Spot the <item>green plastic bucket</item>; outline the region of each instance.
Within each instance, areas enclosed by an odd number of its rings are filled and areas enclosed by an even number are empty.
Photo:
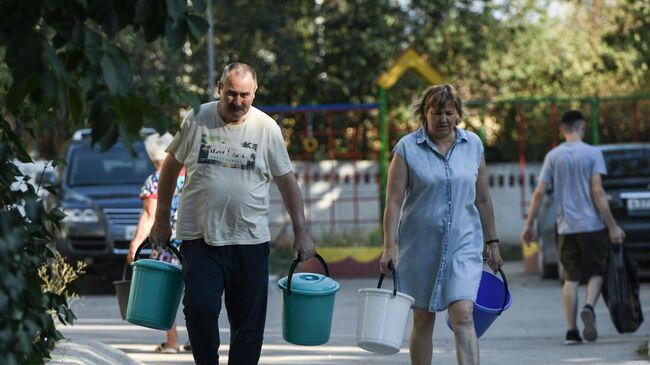
[[[313,273],[293,273],[299,261],[295,259],[287,276],[278,281],[278,286],[283,290],[282,303],[282,323],[284,340],[292,344],[308,346],[320,345],[328,342],[330,337],[332,319],[336,292],[340,289],[340,284],[329,277],[329,271],[325,262],[317,253],[316,258],[320,261],[325,270],[326,276]]]
[[[181,268],[175,265],[157,260],[145,259],[138,259],[140,251],[148,242],[148,238],[138,249],[135,255],[136,259],[132,264],[133,271],[126,316],[127,321],[133,324],[160,330],[169,330],[174,323],[184,288]],[[177,249],[168,242],[168,247],[175,253],[182,263],[182,258]]]

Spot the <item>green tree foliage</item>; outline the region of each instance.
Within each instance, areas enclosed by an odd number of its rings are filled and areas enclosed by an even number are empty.
[[[466,121],[474,120],[481,114],[495,124],[495,131],[488,141],[487,158],[491,161],[513,161],[518,158],[519,120],[525,121],[526,156],[528,160],[540,160],[550,148],[554,131],[550,129],[552,118],[551,111],[553,99],[632,94],[643,89],[647,78],[647,68],[637,67],[638,53],[631,46],[622,51],[612,44],[602,41],[603,37],[617,29],[616,22],[623,17],[630,18],[630,5],[601,1],[597,12],[595,2],[569,2],[526,0],[490,2],[465,1],[433,2],[416,0],[409,3],[410,24],[416,24],[410,35],[410,43],[418,46],[428,57],[429,61],[447,77],[447,81],[457,86],[465,99],[510,99],[510,102],[488,104],[482,109],[469,106]],[[555,118],[568,108],[580,108],[589,116],[590,106],[577,101],[573,103],[560,102]],[[629,140],[629,134],[609,133],[608,142]],[[602,119],[604,132],[608,124],[621,123],[619,119]],[[601,115],[615,115],[608,112],[610,105],[601,103]],[[637,17],[641,17],[643,6],[634,1]],[[534,102],[523,98],[546,98],[546,102]],[[632,112],[632,103],[627,104],[628,119]],[[637,33],[643,20],[637,18]],[[479,124],[469,123],[470,130]],[[555,11],[550,12],[551,5],[555,6]]]
[[[0,196],[0,355],[1,364],[42,364],[61,335],[56,331],[51,313],[55,313],[61,323],[72,323],[74,316],[69,307],[64,293],[43,290],[44,281],[38,272],[53,256],[49,246],[53,239],[51,232],[64,216],[58,209],[47,210],[33,185],[28,183],[13,161],[32,162],[25,148],[25,136],[35,137],[34,130],[49,124],[57,128],[92,126],[92,140],[107,149],[121,137],[127,142],[137,138],[141,127],[146,124],[164,132],[173,122],[162,105],[186,103],[198,108],[198,98],[173,81],[142,77],[133,71],[134,67],[127,52],[130,39],[136,47],[135,37],[150,43],[164,37],[170,49],[179,49],[188,41],[198,41],[208,25],[197,13],[205,11],[205,2],[193,0],[190,8],[185,0],[128,0],[64,1],[51,0],[29,1],[7,0],[0,3],[0,53],[4,56],[0,66]],[[53,193],[53,188],[44,186]]]
[[[259,71],[259,86],[256,105],[319,104],[342,102],[374,102],[377,98],[375,79],[391,65],[407,46],[412,46],[460,90],[464,99],[505,99],[527,97],[562,97],[624,95],[643,90],[647,84],[647,68],[642,61],[646,2],[616,1],[592,1],[570,2],[543,0],[459,1],[330,0],[281,2],[269,0],[213,0],[216,70],[233,61],[248,62]],[[115,44],[130,56],[133,79],[131,94],[146,95],[147,102],[163,106],[158,111],[175,118],[180,104],[188,104],[182,96],[168,90],[186,86],[206,102],[214,97],[208,94],[207,45],[205,36],[195,44],[176,42],[178,48],[172,51],[163,40],[146,41],[144,27],[133,26],[115,35]],[[395,127],[416,126],[409,118],[408,107],[427,85],[416,75],[409,72],[388,92],[389,118]],[[489,155],[500,160],[512,160],[517,157],[511,153],[517,137],[514,104],[491,106],[483,110],[486,116],[495,117],[499,135],[488,140],[493,148],[504,152]],[[536,160],[550,145],[550,104],[525,109],[530,130],[527,136],[533,149],[530,156]],[[378,117],[365,113],[356,116],[374,137]],[[477,119],[480,109],[468,107],[468,119]],[[129,103],[116,104],[128,115],[128,106],[139,99],[127,98]],[[153,115],[144,114],[143,123],[158,125]],[[123,131],[128,125],[139,124],[140,117],[136,112],[134,123],[118,124]],[[315,116],[314,125],[324,125],[324,117]],[[305,121],[297,120],[294,128],[305,129]],[[105,67],[110,74],[113,66],[109,61]],[[59,119],[70,125],[66,114]],[[185,21],[186,29],[192,29],[191,22]],[[570,105],[560,105],[560,113]],[[107,129],[102,122],[97,124],[100,129]],[[110,134],[114,139],[118,130],[112,130]],[[301,145],[289,147],[300,151]],[[374,145],[368,141],[361,141],[365,145]]]
[[[545,6],[528,14],[517,14],[514,19],[507,22],[505,28],[494,31],[486,59],[480,63],[485,76],[480,82],[485,87],[489,84],[489,93],[498,98],[544,97],[549,100],[540,103],[520,102],[493,105],[491,112],[502,129],[489,146],[489,156],[500,161],[513,160],[516,155],[519,134],[518,127],[519,115],[523,116],[526,123],[526,160],[540,161],[551,147],[552,135],[557,130],[551,130],[552,120],[551,110],[553,99],[570,98],[576,99],[587,96],[597,96],[602,97],[633,94],[642,91],[647,73],[634,65],[637,54],[633,48],[622,52],[602,40],[603,36],[614,30],[618,16],[627,11],[611,2],[600,2],[599,15],[595,13],[594,2],[562,2],[558,14],[549,14]],[[622,121],[631,119],[633,106],[631,101],[619,106],[608,103],[600,103],[601,142],[621,142],[630,140],[631,125]],[[579,108],[590,118],[591,104],[576,100],[572,102],[558,102],[555,120],[568,108]],[[621,106],[626,118],[616,113]],[[619,126],[614,134],[610,131],[614,125]]]
[[[376,100],[374,79],[389,66],[405,47],[404,22],[405,18],[397,2],[389,0],[357,0],[319,1],[299,0],[287,2],[264,0],[251,1],[239,0],[220,1],[216,0],[214,6],[215,51],[218,71],[232,61],[246,62],[254,66],[258,72],[259,84],[256,100],[257,105],[319,104],[338,102],[366,102]],[[203,90],[207,90],[206,49],[202,45],[193,50],[191,81]]]
[[[650,67],[650,44],[647,37],[650,33],[650,1],[646,0],[639,1],[631,0],[620,0],[620,6],[614,16],[614,26],[606,31],[604,39],[607,44],[619,54],[631,54],[633,58],[631,62],[626,63],[625,66],[632,67],[640,72],[637,73],[645,77],[635,80],[644,91],[650,91],[649,80],[650,82],[650,76],[648,72]],[[613,67],[621,67],[622,65],[612,62],[607,63]]]

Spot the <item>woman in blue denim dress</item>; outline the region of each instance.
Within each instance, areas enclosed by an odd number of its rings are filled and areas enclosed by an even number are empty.
[[[155,134],[148,136],[145,140],[145,148],[149,157],[157,170],[146,179],[140,191],[140,197],[143,202],[143,210],[134,236],[130,243],[130,247],[126,262],[131,263],[134,259],[134,255],[138,247],[146,238],[149,234],[152,225],[153,225],[157,203],[158,187],[161,166],[167,154],[165,150],[173,138],[169,133],[162,135]],[[179,353],[178,335],[175,322],[173,327],[166,332],[166,341],[155,348],[155,352],[171,354]],[[156,245],[152,245],[150,258],[180,266],[180,261],[173,252],[167,248]],[[172,230],[175,230],[177,217],[178,201],[184,185],[185,175],[183,170],[177,180],[176,189],[172,198],[171,215],[171,224]],[[172,238],[172,244],[178,248],[180,241],[176,240]],[[192,350],[188,343],[182,347],[186,350]]]
[[[478,136],[457,126],[462,117],[462,101],[451,85],[439,85],[428,88],[414,106],[414,114],[421,122],[420,128],[402,138],[396,146],[388,174],[386,204],[384,215],[384,252],[380,261],[380,270],[385,273],[389,272],[389,264],[394,265],[398,273],[398,284],[401,291],[414,297],[413,313],[414,317],[409,346],[412,364],[430,364],[432,357],[432,335],[436,312],[447,310],[455,333],[457,364],[479,364],[478,342],[473,323],[473,304],[476,299],[483,266],[482,248],[487,244],[488,264],[496,272],[503,263],[499,251],[482,143]]]

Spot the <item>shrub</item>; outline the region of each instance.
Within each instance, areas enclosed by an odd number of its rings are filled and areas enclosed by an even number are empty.
[[[69,293],[71,282],[58,282],[64,289],[59,291],[42,290],[48,283],[38,274],[55,256],[48,246],[53,240],[51,229],[57,226],[64,215],[57,208],[47,211],[42,200],[37,194],[37,190],[12,162],[15,155],[24,163],[31,162],[31,158],[25,153],[16,135],[10,130],[8,125],[0,124],[1,131],[0,136],[0,363],[6,365],[29,364],[42,364],[62,335],[56,330],[52,315],[54,313],[63,324],[70,324],[74,320],[74,316],[68,305],[66,293]]]

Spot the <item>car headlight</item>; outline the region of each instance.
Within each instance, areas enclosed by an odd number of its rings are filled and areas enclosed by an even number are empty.
[[[61,210],[67,215],[63,220],[63,222],[73,222],[94,223],[99,221],[99,218],[95,211],[95,210],[88,208],[84,209],[72,208],[65,208]]]

